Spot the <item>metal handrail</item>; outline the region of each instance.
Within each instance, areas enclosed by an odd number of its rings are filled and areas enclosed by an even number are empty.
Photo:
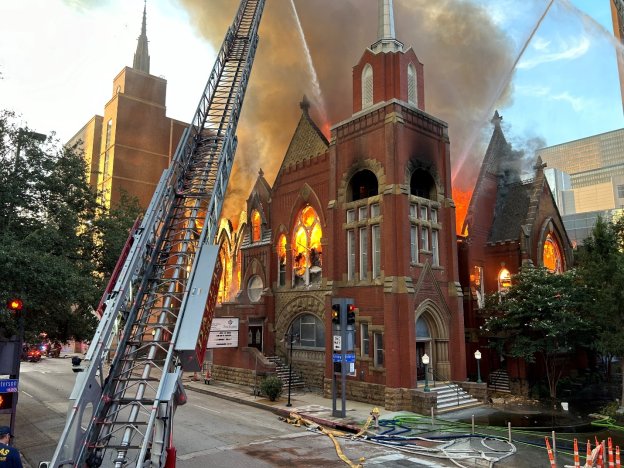
[[[451,389],[455,391],[456,395],[456,400],[457,406],[459,406],[460,388],[460,386],[456,384],[452,383],[449,379],[444,379],[440,378],[433,368],[429,366],[428,371],[432,376],[433,385],[431,385],[435,388],[436,387],[435,383],[437,378],[438,379],[442,382],[443,381],[451,382],[446,384],[444,385]],[[455,385],[455,387],[452,386]]]

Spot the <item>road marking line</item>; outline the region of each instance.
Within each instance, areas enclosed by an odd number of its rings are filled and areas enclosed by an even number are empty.
[[[32,395],[22,390],[21,393],[22,393],[32,398],[34,398]]]
[[[218,414],[222,414],[220,413],[222,412],[218,411],[202,406],[193,404],[191,405],[205,410],[211,412]]]

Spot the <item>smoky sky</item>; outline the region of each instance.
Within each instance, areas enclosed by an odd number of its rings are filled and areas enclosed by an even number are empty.
[[[483,156],[483,147],[479,144],[484,126],[489,135],[488,121],[494,105],[501,105],[510,98],[509,80],[514,60],[514,46],[509,37],[494,24],[484,9],[465,0],[395,0],[396,37],[407,47],[412,47],[424,67],[426,112],[449,123],[454,180],[454,185],[463,190],[472,188]],[[311,77],[290,0],[272,0],[266,2],[260,30],[260,41],[238,129],[239,144],[224,215],[231,215],[241,210],[261,167],[269,183],[273,182],[301,113],[299,103],[304,93],[313,100],[314,94]],[[334,125],[352,115],[352,69],[363,53],[377,38],[377,0],[295,0],[296,6],[315,68],[330,125]],[[178,0],[191,16],[194,27],[218,49],[240,3],[233,0]],[[310,110],[321,128],[330,127],[319,119],[320,113],[318,108]],[[463,164],[464,159],[478,162],[474,164]]]

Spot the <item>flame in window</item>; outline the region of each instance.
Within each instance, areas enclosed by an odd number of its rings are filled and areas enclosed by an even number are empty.
[[[259,213],[256,209],[252,213],[252,217],[251,221],[252,227],[252,242],[257,242],[261,240],[261,218]]]
[[[563,265],[561,251],[558,244],[554,238],[551,233],[548,233],[546,239],[544,243],[543,254],[543,266],[552,272],[559,273],[563,272]]]

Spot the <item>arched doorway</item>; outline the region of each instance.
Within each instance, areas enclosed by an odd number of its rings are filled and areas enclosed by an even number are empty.
[[[424,365],[422,361],[423,354],[427,354],[429,358],[428,373],[429,380],[447,381],[451,379],[451,367],[449,357],[449,314],[445,314],[433,300],[426,300],[421,303],[415,312],[416,378],[417,386],[419,386],[418,382],[424,381]]]

